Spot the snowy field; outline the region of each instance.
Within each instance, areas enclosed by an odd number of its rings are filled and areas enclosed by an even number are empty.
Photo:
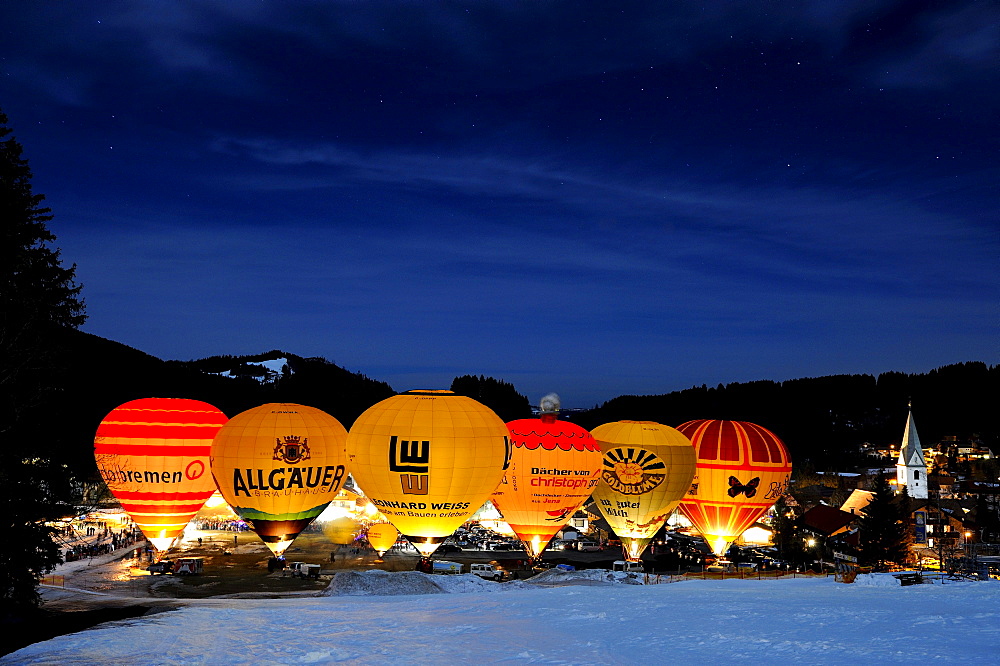
[[[295,599],[211,599],[198,601],[183,609],[116,623],[34,644],[0,659],[0,664],[313,664],[341,662],[356,664],[555,663],[567,664],[689,664],[1000,663],[1000,582],[929,584],[903,587],[890,576],[862,576],[851,586],[824,579],[686,581],[646,586],[606,580],[607,573],[549,574],[547,586],[516,581],[499,585],[467,575],[446,577],[411,573],[370,572],[338,574],[324,596]]]

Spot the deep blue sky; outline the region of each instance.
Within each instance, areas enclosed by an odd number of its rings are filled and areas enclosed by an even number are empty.
[[[186,2],[4,2],[0,8],[0,102],[34,172],[33,188],[46,197],[64,260],[76,264],[91,317],[83,329],[171,360],[280,349],[323,357],[402,389],[447,387],[456,374],[485,374],[510,381],[533,401],[555,390],[567,406],[588,406],[623,393],[662,393],[695,385],[893,370],[920,372],[961,360],[1000,362],[1000,7],[994,2],[851,1],[749,2],[232,2],[193,0]]]

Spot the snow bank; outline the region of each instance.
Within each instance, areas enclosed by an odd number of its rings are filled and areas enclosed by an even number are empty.
[[[617,571],[611,571],[603,569],[590,569],[574,571],[567,571],[555,568],[551,568],[536,575],[526,581],[533,584],[544,585],[605,585],[623,584],[644,585],[644,576]]]
[[[417,571],[403,572],[387,572],[378,570],[368,571],[348,571],[338,572],[321,596],[389,596],[452,593],[491,592],[501,590],[501,585],[481,578],[472,574],[443,575],[431,575]]]
[[[892,574],[884,573],[872,573],[870,574],[860,574],[855,578],[854,585],[869,587],[897,587],[901,586],[900,581],[892,576]]]

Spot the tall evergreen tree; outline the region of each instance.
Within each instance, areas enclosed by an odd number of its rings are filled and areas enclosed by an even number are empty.
[[[86,319],[79,286],[75,282],[75,267],[62,267],[59,251],[49,245],[56,239],[45,224],[52,219],[49,209],[41,206],[44,196],[32,193],[32,175],[19,143],[12,136],[6,115],[0,112],[0,224],[3,228],[0,288],[0,505],[8,522],[7,531],[0,543],[0,609],[7,612],[38,605],[37,585],[40,577],[59,561],[59,552],[44,521],[65,515],[65,506],[59,502],[66,487],[58,465],[53,465],[42,453],[46,429],[45,401],[57,389],[50,350],[58,328],[77,327]]]
[[[896,498],[886,478],[880,475],[875,482],[873,498],[867,506],[861,510],[862,516],[859,522],[859,560],[862,565],[883,568],[890,564],[905,562],[908,556],[910,543],[909,506],[909,496],[905,493]]]

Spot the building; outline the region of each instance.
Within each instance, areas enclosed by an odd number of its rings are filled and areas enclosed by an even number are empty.
[[[897,488],[906,487],[911,498],[918,499],[928,499],[927,470],[926,464],[910,406],[899,455],[896,465]]]

